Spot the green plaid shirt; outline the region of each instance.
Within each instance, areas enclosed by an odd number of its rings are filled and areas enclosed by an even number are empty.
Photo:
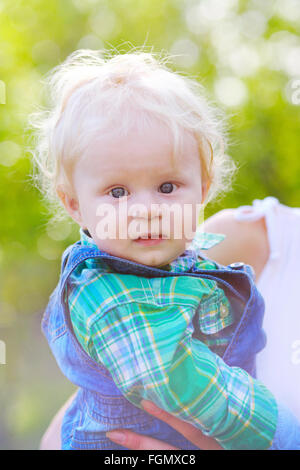
[[[214,436],[225,449],[265,449],[270,447],[276,428],[277,418],[277,407],[274,398],[266,388],[241,369],[227,366],[221,358],[208,348],[214,344],[219,344],[221,340],[217,335],[234,322],[228,299],[215,281],[198,277],[174,276],[163,278],[149,278],[116,272],[103,260],[90,258],[81,263],[71,274],[68,285],[68,305],[75,334],[85,351],[96,361],[103,364],[110,372],[116,384],[127,399],[138,407],[142,399],[148,399],[167,411],[199,428],[207,435]],[[216,269],[217,265],[212,261],[200,259],[200,250],[209,248],[219,242],[224,236],[198,232],[189,250],[168,265],[162,268],[176,273],[189,270],[196,262],[199,269]],[[198,313],[199,328],[205,339],[201,341],[192,336],[194,331],[193,318]],[[93,240],[81,230],[81,244],[95,246]]]

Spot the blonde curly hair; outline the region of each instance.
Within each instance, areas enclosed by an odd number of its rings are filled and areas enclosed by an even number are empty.
[[[33,131],[34,142],[32,151],[34,184],[39,188],[54,212],[61,215],[62,206],[57,195],[57,186],[62,183],[72,191],[72,170],[93,136],[110,133],[126,134],[132,126],[142,127],[153,118],[168,126],[174,137],[174,154],[180,147],[184,129],[190,131],[199,143],[199,156],[201,160],[202,178],[209,188],[205,203],[212,199],[219,193],[229,188],[235,166],[225,151],[225,132],[221,115],[207,100],[202,86],[195,80],[173,71],[167,66],[169,58],[142,51],[119,54],[100,51],[80,49],[70,54],[64,62],[53,69],[46,76],[44,82],[50,103],[48,107],[32,114],[29,119],[30,126]]]

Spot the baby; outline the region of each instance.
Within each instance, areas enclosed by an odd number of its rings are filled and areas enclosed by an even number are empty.
[[[150,54],[138,53],[120,55],[104,60],[96,51],[76,51],[50,75],[53,105],[51,112],[42,117],[35,159],[41,172],[42,187],[48,196],[56,194],[67,212],[80,227],[80,240],[66,249],[63,255],[60,280],[50,299],[43,321],[43,329],[58,363],[65,375],[80,388],[65,416],[62,431],[62,449],[124,449],[110,442],[105,433],[113,428],[124,427],[156,437],[184,449],[195,448],[166,424],[152,418],[141,410],[140,401],[146,399],[198,427],[204,434],[214,437],[225,449],[257,449],[278,448],[286,429],[282,424],[286,414],[269,391],[251,376],[255,370],[255,355],[266,343],[261,327],[263,302],[253,283],[250,268],[241,263],[231,267],[222,267],[204,257],[201,251],[221,241],[223,236],[201,233],[199,219],[203,205],[225,186],[222,182],[228,175],[228,160],[223,151],[223,137],[219,123],[197,84],[169,70]],[[289,416],[289,427],[296,424]]]

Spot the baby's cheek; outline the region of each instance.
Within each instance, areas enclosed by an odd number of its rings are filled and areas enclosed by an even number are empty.
[[[197,227],[198,221],[198,215],[194,208],[192,204],[185,204],[180,210],[174,213],[171,222],[174,228],[174,239],[185,239],[192,240],[194,236]]]
[[[95,211],[96,216],[91,223],[93,224],[94,228],[95,234],[98,240],[105,240],[110,239],[114,240],[117,239],[117,227],[118,229],[116,212],[113,209],[109,204],[102,204],[98,205]]]

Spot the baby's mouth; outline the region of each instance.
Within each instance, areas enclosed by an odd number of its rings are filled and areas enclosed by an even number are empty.
[[[158,240],[156,239],[161,239],[163,236],[160,234],[155,234],[147,233],[149,234],[144,234],[136,240],[144,239],[145,240],[150,239],[154,240],[154,239]]]
[[[162,242],[165,238],[163,235],[159,234],[146,234],[134,240],[134,242],[135,242],[142,245],[150,246],[158,244]]]

